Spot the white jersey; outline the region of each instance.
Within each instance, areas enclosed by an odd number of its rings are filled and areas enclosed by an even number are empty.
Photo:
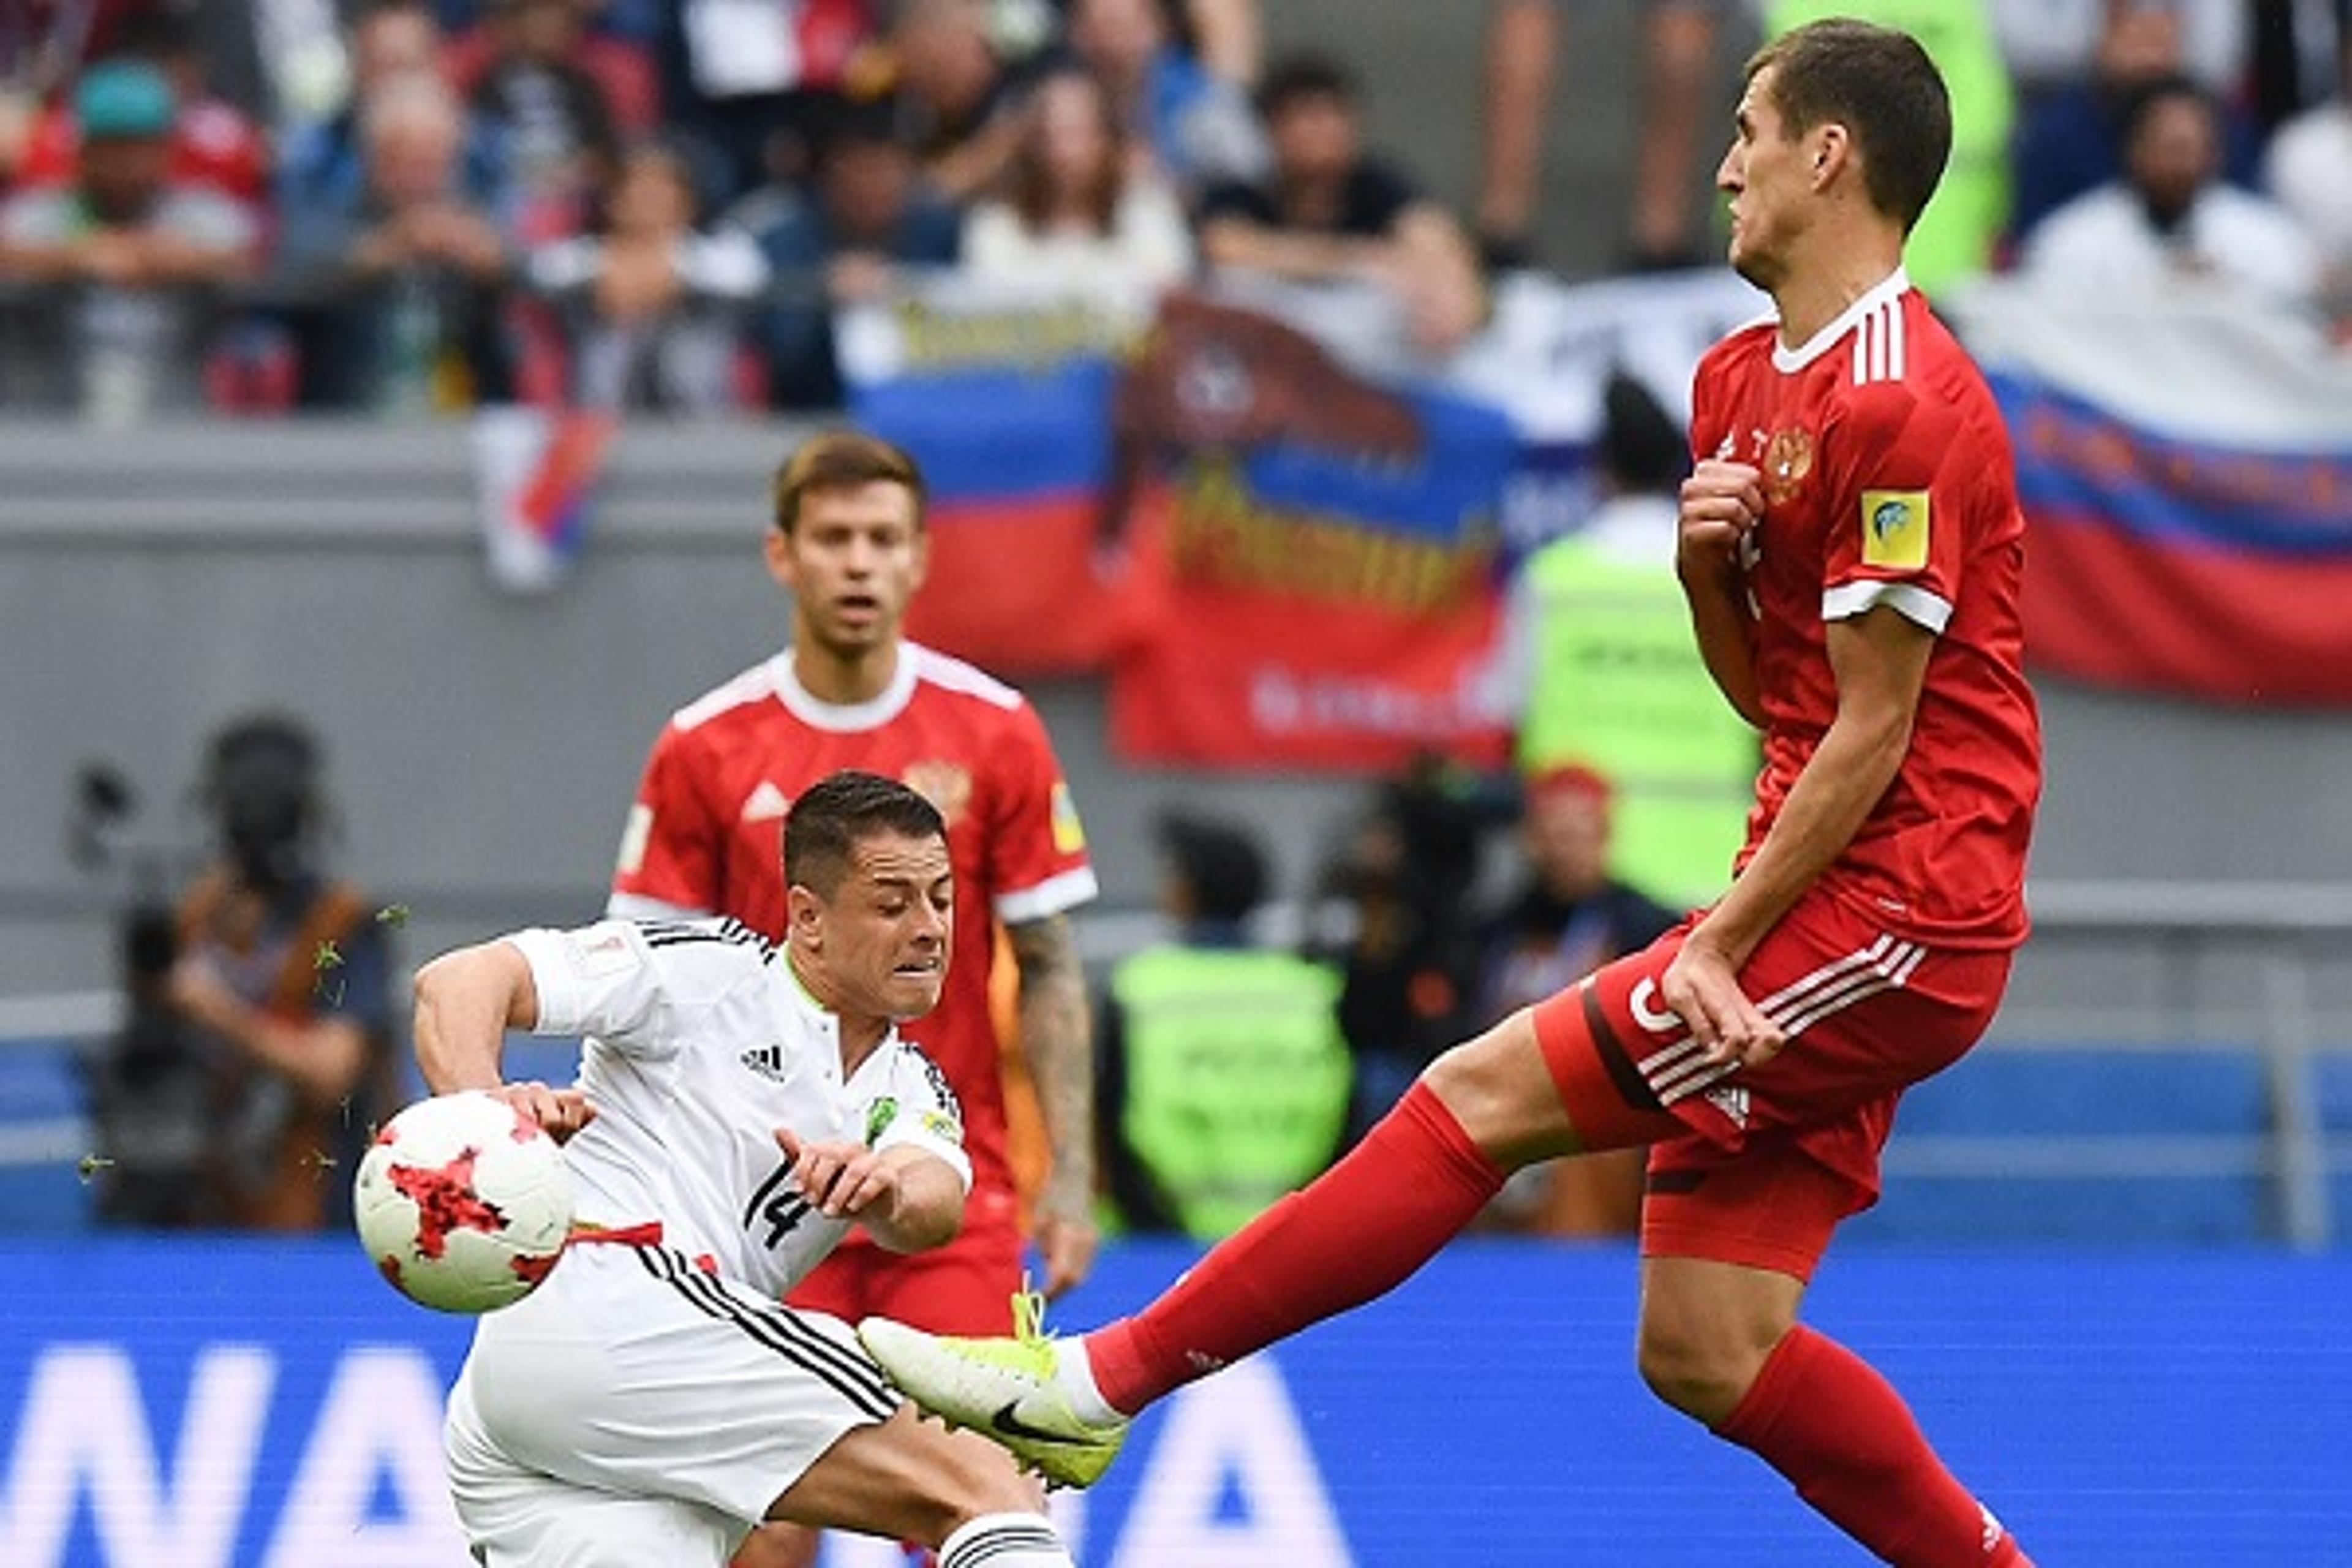
[[[565,1145],[583,1222],[617,1227],[659,1221],[666,1247],[689,1257],[709,1256],[719,1272],[771,1297],[779,1296],[837,1244],[852,1222],[819,1215],[793,1185],[773,1131],[785,1127],[804,1141],[855,1141],[878,1150],[909,1143],[946,1162],[970,1188],[958,1103],[936,1065],[893,1029],[844,1083],[838,1021],[807,993],[792,971],[787,952],[730,919],[641,923],[615,919],[572,931],[529,930],[508,938],[530,963],[541,1006],[534,1033],[585,1036],[580,1082],[597,1116]]]

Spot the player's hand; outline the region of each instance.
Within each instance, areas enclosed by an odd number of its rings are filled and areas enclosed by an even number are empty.
[[[1753,1068],[1773,1058],[1786,1045],[1786,1035],[1747,995],[1738,984],[1736,963],[1696,931],[1660,978],[1661,1000],[1681,1018],[1703,1048],[1705,1060]]]
[[[555,1088],[536,1080],[505,1083],[488,1092],[530,1118],[560,1144],[567,1142],[593,1120],[596,1113],[583,1091],[575,1088]]]
[[[1057,1204],[1050,1194],[1040,1203],[1034,1227],[1034,1241],[1043,1266],[1043,1292],[1050,1301],[1083,1282],[1090,1272],[1099,1243],[1099,1234],[1092,1214],[1091,1204],[1082,1200]]]
[[[1764,516],[1766,500],[1759,468],[1718,458],[1700,461],[1679,489],[1677,562],[1685,575],[1727,573],[1738,564],[1741,542]]]
[[[879,1203],[886,1216],[896,1200],[899,1184],[898,1169],[865,1146],[856,1142],[804,1141],[788,1128],[775,1129],[774,1139],[791,1164],[793,1178],[804,1197],[824,1215],[835,1218],[855,1218]]]

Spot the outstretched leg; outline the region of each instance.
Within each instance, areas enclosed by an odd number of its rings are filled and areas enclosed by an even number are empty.
[[[1518,1164],[1580,1149],[1528,1012],[1522,1012],[1436,1061],[1391,1112],[1331,1170],[1219,1245],[1144,1310],[1078,1340],[948,1341],[873,1319],[858,1330],[866,1348],[908,1394],[953,1423],[982,1428],[1054,1480],[1085,1486],[1103,1471],[1123,1440],[1127,1418],[1166,1393],[1328,1317],[1377,1298],[1406,1279],[1471,1221]],[[1676,1124],[1662,1112],[1624,1121],[1652,1136]]]

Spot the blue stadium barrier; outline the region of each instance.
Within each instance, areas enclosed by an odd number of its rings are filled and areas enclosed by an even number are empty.
[[[2086,1047],[1980,1049],[1907,1093],[1898,1114],[1883,1203],[1848,1227],[1854,1238],[1898,1241],[2005,1241],[2251,1243],[2278,1235],[2273,1183],[2248,1162],[2263,1149],[2272,1123],[2262,1057],[2231,1047],[2145,1048]],[[1906,1158],[1934,1146],[1968,1152],[1967,1140],[1996,1140],[2011,1151],[2116,1161],[2102,1170],[1906,1173]],[[2179,1151],[2200,1145],[2209,1156],[2201,1167]],[[1975,1152],[1982,1165],[2000,1163],[1985,1143]]]
[[[1769,1470],[1648,1400],[1631,1367],[1634,1261],[1625,1249],[1488,1242],[1454,1248],[1388,1299],[1190,1389],[1150,1415],[1104,1484],[1059,1505],[1087,1568],[1384,1568],[1608,1563],[1613,1568],[1830,1568],[1868,1560],[1811,1516]],[[12,1567],[462,1568],[440,1489],[436,1410],[467,1341],[467,1323],[412,1308],[381,1283],[350,1243],[218,1239],[0,1243],[9,1331],[0,1341],[0,1562]],[[1907,1392],[1930,1436],[2050,1568],[2320,1568],[2352,1562],[2352,1258],[2207,1251],[2185,1255],[1875,1250],[1833,1258],[1816,1284],[1810,1318],[1872,1357]],[[1188,1248],[1131,1244],[1108,1252],[1096,1278],[1057,1313],[1074,1328],[1133,1307],[1192,1261]],[[887,1547],[831,1547],[829,1568],[892,1562]]]
[[[85,1107],[86,1087],[79,1058],[69,1042],[11,1042],[0,1050],[0,1131],[39,1145],[36,1150],[18,1151],[19,1158],[0,1162],[0,1234],[51,1234],[86,1229],[92,1220],[89,1183],[78,1162],[79,1152],[70,1140],[61,1145],[56,1136],[78,1126],[86,1133]]]

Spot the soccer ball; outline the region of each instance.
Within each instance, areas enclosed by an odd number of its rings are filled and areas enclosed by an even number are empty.
[[[411,1300],[440,1310],[478,1314],[504,1307],[531,1292],[555,1267],[572,1223],[573,1192],[571,1174],[556,1142],[523,1113],[485,1091],[461,1091],[414,1102],[383,1125],[360,1164],[355,1185],[355,1221],[361,1242],[385,1279]]]

